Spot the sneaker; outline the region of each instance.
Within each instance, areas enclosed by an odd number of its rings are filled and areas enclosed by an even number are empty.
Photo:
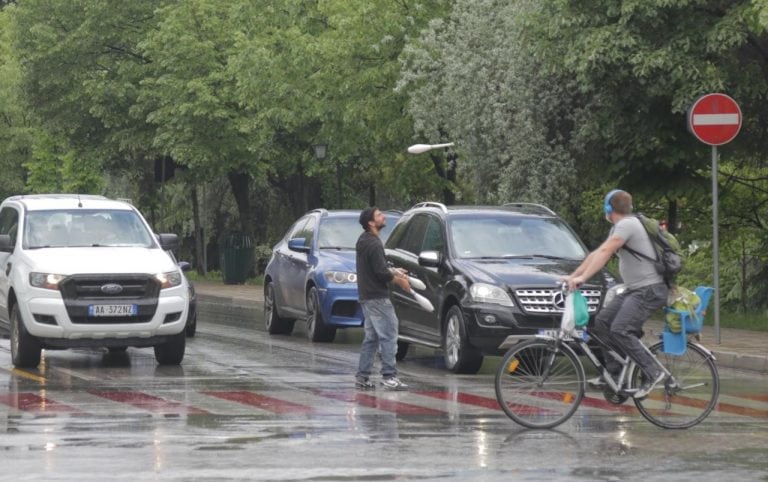
[[[355,385],[357,389],[364,390],[375,390],[375,385],[368,377],[360,376],[356,376],[356,380]]]
[[[660,371],[655,377],[646,379],[637,391],[633,394],[633,398],[643,398],[647,396],[654,388],[657,384],[665,379],[666,375],[663,371]]]
[[[595,388],[602,388],[608,385],[604,378],[601,376],[597,376],[599,377],[592,378],[587,380],[587,384],[592,387]]]
[[[408,390],[408,385],[407,385],[401,381],[396,377],[390,377],[382,380],[381,383],[385,390],[395,391],[399,391]]]

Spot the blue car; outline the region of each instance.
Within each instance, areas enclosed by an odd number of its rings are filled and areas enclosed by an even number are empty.
[[[264,312],[266,329],[271,334],[291,334],[297,319],[306,320],[308,337],[314,342],[333,342],[337,328],[360,327],[363,323],[363,315],[358,300],[355,251],[356,242],[363,230],[358,221],[360,210],[333,210],[317,209],[307,213],[294,223],[283,238],[274,246],[272,256],[265,270],[264,291]],[[402,213],[386,210],[387,225],[380,234],[384,242]]]

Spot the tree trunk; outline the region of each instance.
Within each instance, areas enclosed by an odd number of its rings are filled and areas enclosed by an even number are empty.
[[[675,234],[678,232],[678,205],[676,199],[670,199],[668,202],[667,227],[667,229],[670,233]]]
[[[240,223],[242,232],[254,240],[254,229],[253,214],[250,201],[249,191],[251,178],[249,174],[241,172],[230,171],[227,175],[238,209]]]
[[[207,274],[207,268],[205,264],[204,247],[203,231],[200,220],[199,205],[196,185],[191,185],[191,193],[193,213],[193,220],[195,248],[195,256],[197,272],[204,276]]]

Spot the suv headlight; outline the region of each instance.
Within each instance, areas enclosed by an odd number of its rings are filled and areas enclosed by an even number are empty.
[[[31,272],[29,275],[29,282],[31,286],[38,288],[57,290],[59,289],[59,283],[67,277],[65,275],[45,273]]]
[[[339,271],[326,271],[324,274],[325,279],[330,282],[341,284],[350,283],[356,283],[357,279],[356,273]]]
[[[509,295],[500,287],[483,283],[476,283],[470,286],[470,294],[473,300],[477,302],[490,303],[497,304],[510,307],[514,306],[513,302]]]
[[[173,272],[159,273],[154,276],[161,283],[161,289],[165,289],[175,287],[180,285],[182,281],[182,274],[178,271],[171,271]]]
[[[617,284],[610,288],[606,293],[604,301],[602,306],[607,306],[616,296],[622,294],[626,289],[626,285],[622,283],[623,284]]]

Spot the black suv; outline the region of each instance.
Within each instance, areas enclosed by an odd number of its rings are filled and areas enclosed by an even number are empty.
[[[446,367],[455,373],[477,373],[485,355],[501,355],[500,345],[508,335],[537,333],[541,330],[558,329],[564,302],[557,280],[573,271],[587,255],[586,248],[570,227],[551,210],[538,204],[514,203],[501,206],[446,206],[438,202],[419,203],[403,215],[386,243],[386,256],[393,267],[403,268],[426,285],[426,290],[416,290],[434,304],[434,312],[426,312],[413,297],[396,286],[389,292],[399,320],[398,360],[404,357],[411,342],[443,349]],[[605,291],[614,281],[607,272],[601,272],[581,288],[588,301],[591,322],[600,307]]]

